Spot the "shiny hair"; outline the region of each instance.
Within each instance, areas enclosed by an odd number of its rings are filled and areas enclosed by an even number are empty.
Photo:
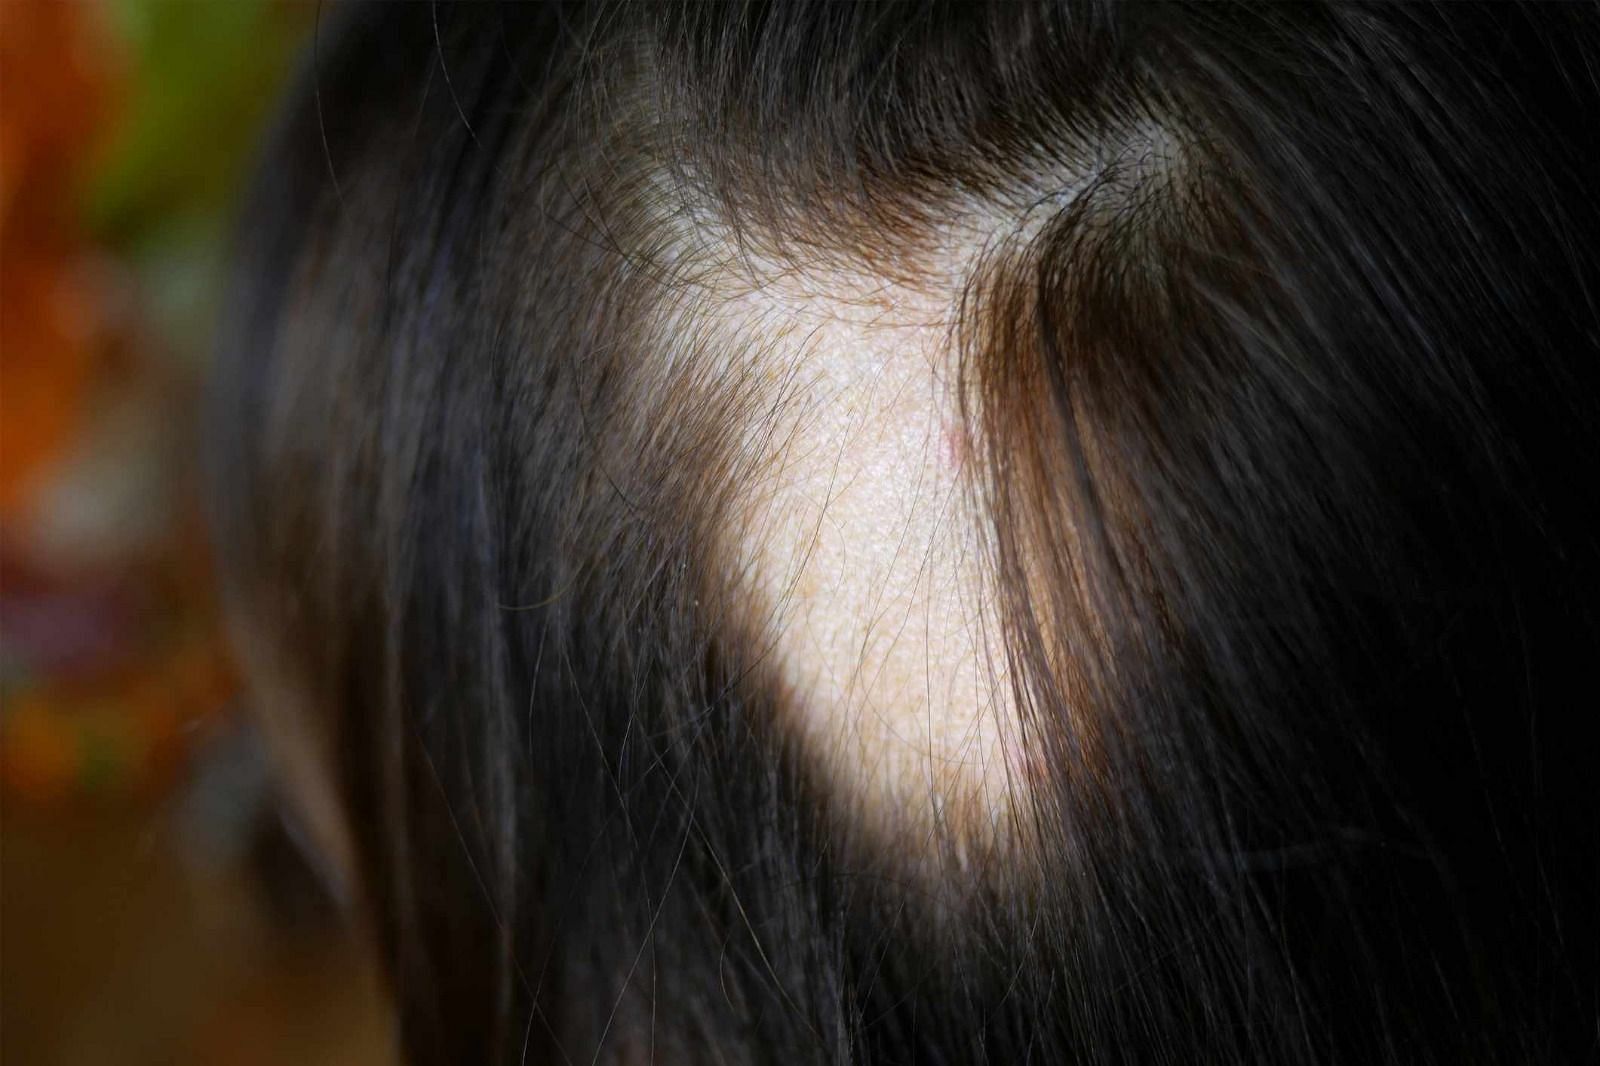
[[[1117,4],[1046,0],[999,4],[353,4],[322,24],[244,208],[212,411],[215,533],[244,658],[275,703],[272,729],[337,799],[358,902],[382,946],[410,1062],[1583,1062],[1600,1045],[1600,819],[1592,728],[1600,644],[1600,152],[1600,19],[1594,6]],[[1011,850],[937,862],[916,869],[891,841],[853,838],[817,763],[773,725],[788,698],[721,539],[765,474],[740,443],[771,418],[772,395],[715,356],[729,272],[747,278],[869,276],[944,299],[1012,706],[1036,774],[1015,814]]]

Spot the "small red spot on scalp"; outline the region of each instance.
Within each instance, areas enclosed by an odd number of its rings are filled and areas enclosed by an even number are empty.
[[[944,457],[950,469],[959,471],[966,459],[967,445],[965,431],[960,425],[946,425],[943,432],[943,445]]]

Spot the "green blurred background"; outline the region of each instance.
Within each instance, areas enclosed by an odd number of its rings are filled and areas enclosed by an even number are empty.
[[[231,209],[283,83],[321,16],[315,3],[260,0],[0,0],[0,1061],[9,1064],[391,1062],[390,1024],[371,965],[275,802],[220,631],[196,484],[198,404],[222,282]]]

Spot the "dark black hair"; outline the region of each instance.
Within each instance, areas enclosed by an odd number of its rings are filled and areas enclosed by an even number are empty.
[[[1593,6],[1041,3],[998,4],[352,4],[324,18],[245,208],[212,412],[216,534],[244,656],[300,772],[336,794],[358,902],[382,945],[410,1062],[1564,1063],[1600,1060],[1600,807],[1594,788],[1600,471],[1600,10]],[[853,796],[792,722],[804,696],[773,650],[789,618],[761,596],[736,532],[764,523],[786,411],[809,409],[804,379],[766,380],[746,355],[783,345],[792,290],[864,305],[862,279],[926,301],[950,362],[964,484],[1015,761],[999,813]]]

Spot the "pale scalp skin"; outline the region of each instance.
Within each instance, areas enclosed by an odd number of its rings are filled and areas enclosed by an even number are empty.
[[[657,234],[646,256],[669,283],[654,311],[661,360],[638,387],[667,394],[686,378],[717,408],[730,435],[732,506],[718,515],[715,552],[732,596],[787,693],[777,729],[798,741],[831,790],[845,830],[863,829],[915,864],[963,863],[1024,843],[1030,784],[1043,771],[1030,756],[998,603],[978,396],[962,366],[962,343],[978,277],[1024,253],[1052,219],[1096,183],[1175,168],[1178,147],[1157,123],[1138,122],[1112,135],[1078,167],[1042,160],[1007,187],[974,198],[957,192],[919,205],[929,227],[882,235],[870,255],[840,242],[792,242],[756,226],[731,224],[689,167],[655,169],[642,176],[645,232]]]
[[[700,279],[696,346],[709,382],[762,395],[738,404],[739,501],[720,548],[737,595],[749,598],[753,627],[787,695],[778,729],[798,741],[831,789],[848,829],[891,838],[900,854],[917,862],[951,857],[961,863],[1005,837],[1017,792],[1013,700],[992,592],[982,505],[963,410],[953,332],[960,287],[897,283],[854,271],[780,268],[745,257]]]

